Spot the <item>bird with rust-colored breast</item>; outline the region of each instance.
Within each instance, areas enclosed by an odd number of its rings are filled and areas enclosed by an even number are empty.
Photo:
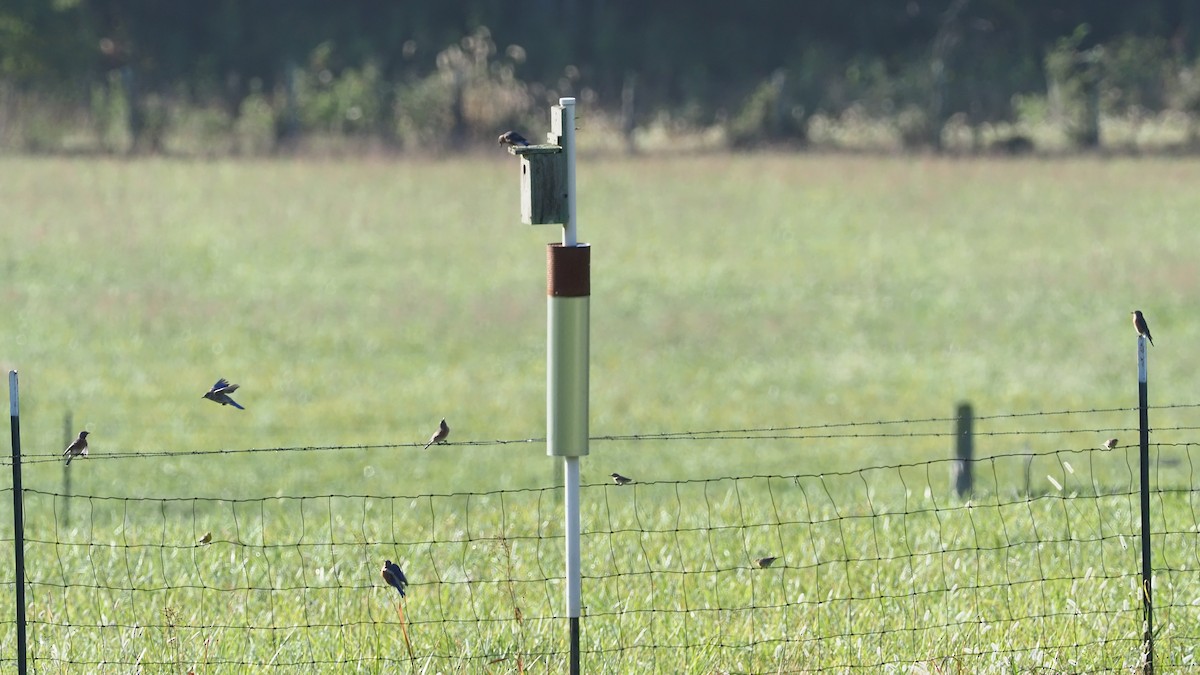
[[[515,146],[528,146],[530,145],[529,141],[516,131],[510,131],[505,132],[498,137],[498,142],[500,145]]]
[[[230,384],[225,378],[221,378],[201,397],[223,405],[231,405],[237,409],[244,410],[243,406],[241,406],[228,395],[240,388],[238,384]]]
[[[1152,345],[1154,344],[1146,321],[1141,310],[1136,310],[1130,313],[1133,315],[1133,324],[1139,336],[1144,336],[1150,343]]]
[[[385,560],[381,573],[382,578],[391,586],[397,589],[401,597],[405,597],[408,580],[399,566],[390,560]]]

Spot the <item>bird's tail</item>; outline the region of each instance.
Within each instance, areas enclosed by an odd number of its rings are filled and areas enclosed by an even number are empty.
[[[232,399],[229,399],[229,403],[233,406],[240,410],[245,410],[245,408]]]

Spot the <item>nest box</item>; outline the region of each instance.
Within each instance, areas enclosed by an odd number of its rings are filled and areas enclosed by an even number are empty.
[[[523,146],[509,146],[509,152],[521,159],[521,198],[522,222],[529,225],[548,224],[565,224],[568,217],[568,200],[566,180],[566,156],[562,145],[564,114],[564,106],[556,105],[551,108],[551,131],[547,135],[548,142],[544,144]]]
[[[565,223],[567,218],[566,165],[563,147],[553,144],[545,144],[510,148],[510,152],[520,157],[521,179],[521,217],[523,223],[532,225]]]

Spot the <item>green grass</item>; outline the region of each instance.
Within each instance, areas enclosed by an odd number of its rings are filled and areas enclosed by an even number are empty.
[[[441,498],[390,501],[385,497],[522,489],[502,512],[542,538],[559,535],[554,470],[542,444],[417,446],[281,453],[187,454],[227,449],[423,443],[444,415],[457,442],[544,436],[544,244],[558,238],[557,228],[520,226],[517,167],[502,154],[443,161],[214,162],[0,159],[0,201],[7,217],[0,234],[0,365],[21,372],[25,487],[51,493],[67,491],[57,457],[65,443],[64,416],[91,432],[93,456],[70,467],[71,523],[36,498],[27,517],[45,530],[31,560],[41,659],[143,661],[177,664],[209,661],[296,662],[362,658],[364,671],[405,658],[396,634],[380,625],[396,618],[373,579],[381,558],[389,552],[417,569],[410,618],[424,654],[446,654],[450,667],[478,669],[483,654],[529,654],[562,650],[558,546],[555,539],[497,543],[488,508],[470,515],[482,533],[459,537],[454,524],[467,507],[448,496],[444,513],[424,509]],[[580,237],[593,245],[591,432],[596,436],[951,417],[958,401],[971,401],[980,413],[1132,408],[1137,402],[1131,309],[1145,310],[1158,345],[1150,349],[1152,404],[1194,404],[1200,382],[1186,350],[1200,335],[1196,297],[1200,162],[1156,159],[977,161],[939,159],[748,155],[584,160],[580,167]],[[750,572],[745,555],[688,560],[669,536],[602,532],[588,543],[642,562],[667,556],[692,575],[590,573],[588,643],[613,668],[703,672],[882,662],[886,652],[911,665],[996,644],[1013,659],[975,664],[1008,673],[1042,657],[1022,645],[1093,645],[1110,631],[1123,636],[1101,648],[1066,647],[1067,672],[1130,666],[1137,636],[1136,555],[1128,550],[1094,602],[1110,611],[1049,626],[1028,620],[963,631],[971,611],[932,608],[937,594],[886,601],[854,585],[864,574],[914,588],[889,562],[864,571],[812,552],[825,566]],[[648,483],[765,474],[818,474],[941,459],[950,454],[949,421],[794,432],[796,437],[677,441],[597,441],[582,465],[584,483],[601,483],[614,469]],[[1134,442],[1135,411],[980,420],[979,455],[1038,455],[1029,488],[1036,495],[1067,478],[1060,461],[1113,435]],[[311,552],[295,542],[297,506],[282,506],[279,524],[251,513],[251,530],[198,550],[193,539],[225,517],[226,500],[180,515],[173,506],[87,497],[273,499],[333,494],[377,495],[378,511],[346,500],[345,528],[327,508],[311,517]],[[1087,571],[1057,560],[1042,569],[1072,581],[974,596],[980,611],[1033,616],[1068,605]],[[1190,462],[1192,407],[1153,410],[1154,439],[1167,468]],[[240,383],[245,412],[215,406],[199,396],[220,375]],[[1020,460],[1000,460],[987,499],[1002,500],[1024,486]],[[647,527],[677,499],[662,488],[639,488]],[[788,606],[747,613],[744,579],[772,578],[763,601]],[[1102,487],[1129,481],[1130,468],[1123,460],[1087,471]],[[913,542],[879,542],[905,560],[950,562]],[[126,625],[92,635],[54,627],[71,610],[82,621]],[[957,530],[908,515],[911,533],[947,542]],[[1055,500],[1014,507],[1047,510],[1052,527],[1081,526]],[[844,542],[878,534],[886,518],[844,524]],[[120,578],[141,591],[61,587],[80,571],[98,587]],[[801,524],[778,536],[781,542],[834,536],[821,527]],[[912,483],[937,495],[947,483],[942,468]],[[1118,545],[1107,539],[1078,552],[1116,561]],[[654,611],[693,593],[698,614]],[[1163,518],[1195,524],[1190,505],[1165,508]],[[1187,552],[1179,537],[1162,542],[1165,560]],[[1172,582],[1189,593],[1193,582],[1175,565]],[[861,487],[846,486],[835,503],[852,502]],[[470,582],[515,578],[521,588]],[[131,558],[129,536],[150,546]],[[445,522],[444,534],[408,534]],[[827,594],[808,590],[819,570]],[[451,630],[440,619],[470,617]],[[511,620],[517,603],[529,621]]]
[[[1129,309],[1144,309],[1160,344],[1151,350],[1152,403],[1193,403],[1199,381],[1183,349],[1200,334],[1200,319],[1190,310],[1199,280],[1191,253],[1200,243],[1191,215],[1200,211],[1200,163],[1158,160],[969,161],[764,155],[587,161],[580,167],[581,236],[593,244],[592,433],[598,435],[951,416],[957,400],[972,400],[979,413],[1129,407],[1137,403]],[[6,320],[0,323],[0,362],[22,371],[26,454],[54,454],[64,445],[63,415],[90,429],[95,453],[423,442],[445,415],[457,441],[544,436],[544,243],[558,238],[557,228],[519,225],[516,166],[503,157],[396,163],[92,161],[7,159],[0,162],[0,197],[9,217],[0,239]],[[366,451],[352,462],[316,454],[285,457],[287,484],[260,480],[258,459],[224,458],[219,479],[209,461],[143,462],[136,477],[165,494],[236,496],[321,492],[347,484],[370,494],[545,485],[551,471],[538,446],[472,447],[419,455],[410,450]],[[794,442],[760,442],[739,451],[684,457],[617,443],[600,444],[583,477],[601,478],[615,469],[670,480],[745,472],[748,454],[759,471],[794,471]],[[805,443],[806,470],[944,457],[945,441],[891,443],[851,455]],[[133,487],[123,466],[94,461],[74,478],[79,492],[124,494]],[[240,383],[244,414],[199,399],[218,375]],[[33,485],[55,484],[60,472],[50,465],[32,469]],[[1175,426],[1182,417],[1167,410],[1155,416],[1156,427]],[[1109,427],[1132,427],[1133,414],[1102,420]],[[1012,452],[1023,447],[989,442],[985,452]]]
[[[1127,485],[1109,494],[996,495],[967,503],[937,498],[921,480],[922,470],[944,471],[940,465],[819,476],[769,477],[586,487],[583,494],[584,658],[590,670],[682,673],[939,669],[943,672],[1109,672],[1135,668],[1141,641],[1136,498]],[[566,631],[561,616],[562,527],[554,514],[562,493],[551,488],[456,496],[271,498],[256,500],[127,500],[30,494],[28,558],[32,652],[41,670],[67,672],[143,668],[151,672],[337,671],[490,672],[560,672],[566,666]],[[1193,564],[1197,498],[1191,491],[1162,491],[1155,496],[1159,664],[1182,669],[1194,660],[1200,579]],[[376,578],[383,558],[400,559],[412,582],[404,608],[416,658],[410,665],[394,607],[395,593]],[[755,569],[751,561],[767,552],[780,558],[770,569]]]

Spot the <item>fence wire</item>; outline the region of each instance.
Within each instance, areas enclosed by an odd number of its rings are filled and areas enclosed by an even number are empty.
[[[1137,668],[1142,658],[1137,449],[1124,446],[1001,455],[974,460],[975,493],[967,500],[948,491],[951,459],[819,474],[757,475],[585,485],[581,491],[584,615],[581,620],[584,666],[601,672],[1107,672]],[[243,672],[382,671],[561,672],[567,668],[560,487],[433,495],[395,496],[339,494],[233,499],[74,495],[25,489],[25,561],[30,659],[37,672]],[[1154,444],[1152,537],[1155,580],[1157,666],[1168,671],[1192,668],[1200,641],[1200,503],[1195,488],[1200,459],[1195,443]],[[0,566],[1,665],[15,663],[14,569]],[[399,562],[410,582],[405,599],[379,577],[384,559]],[[721,430],[674,437],[720,448]],[[0,555],[13,560],[11,507]],[[11,487],[0,500],[11,505]]]

